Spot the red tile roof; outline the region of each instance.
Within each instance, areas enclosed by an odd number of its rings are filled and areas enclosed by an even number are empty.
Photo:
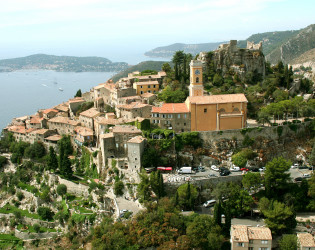
[[[159,85],[158,81],[145,81],[143,82],[136,82],[134,83],[138,86],[145,85]]]
[[[131,102],[133,103],[122,105],[117,105],[117,108],[121,108],[131,110],[129,109],[134,109],[143,108],[148,106],[152,106],[148,104],[138,103],[140,102]]]
[[[152,107],[152,113],[187,113],[189,112],[187,107],[185,103],[165,103],[160,107]]]
[[[50,108],[50,109],[43,110],[43,113],[46,114],[51,112],[58,113],[58,110]]]
[[[45,138],[45,140],[54,141],[58,141],[63,137],[60,135],[56,134]]]
[[[100,115],[101,113],[97,110],[95,108],[91,108],[87,110],[80,113],[80,116],[84,116],[86,117],[93,118]]]
[[[141,136],[137,136],[132,138],[128,141],[126,142],[130,143],[141,143],[145,140],[147,140],[143,137]]]
[[[80,135],[85,136],[93,136],[93,130],[89,128],[80,126],[78,126],[75,128],[75,132]]]
[[[315,247],[315,241],[313,236],[309,233],[298,233],[297,236],[300,243],[301,247],[306,247],[310,248]]]
[[[79,122],[77,122],[68,118],[69,117],[64,117],[58,116],[53,118],[49,120],[48,121],[48,122],[57,123],[69,124],[70,125],[75,126],[79,125]]]
[[[134,134],[132,133],[141,134],[142,132],[142,131],[134,126],[128,125],[117,125],[111,128],[113,133],[121,133]]]

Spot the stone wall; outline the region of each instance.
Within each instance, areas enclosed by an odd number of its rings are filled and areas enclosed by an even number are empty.
[[[61,233],[53,232],[38,233],[20,232],[19,230],[15,229],[15,235],[16,237],[21,239],[24,240],[42,239],[53,238],[55,236],[61,235],[59,234]]]

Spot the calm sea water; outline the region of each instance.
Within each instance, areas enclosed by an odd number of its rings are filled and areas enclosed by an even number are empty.
[[[17,72],[4,73],[0,73],[0,131],[15,117],[18,117],[26,115],[31,115],[36,113],[38,109],[43,109],[50,108],[71,98],[75,95],[77,90],[80,89],[84,92],[88,91],[93,87],[108,80],[115,73],[111,72],[85,72],[81,73],[67,72],[43,71],[15,71]],[[60,87],[63,91],[59,91]]]

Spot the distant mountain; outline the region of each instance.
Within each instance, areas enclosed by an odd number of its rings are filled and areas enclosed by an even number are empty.
[[[120,78],[127,77],[129,72],[130,73],[135,71],[139,71],[150,70],[161,71],[162,65],[168,61],[145,61],[133,66],[132,66],[125,70],[115,75],[111,78],[114,82],[118,81]],[[172,64],[171,65],[172,67]]]
[[[19,58],[17,58],[0,60],[0,71],[10,71],[28,69],[53,70],[57,71],[74,72],[117,72],[125,69],[129,67],[128,63],[122,62],[113,62],[108,59],[100,57],[84,57],[62,56],[58,56],[42,54],[36,54],[28,56]]]
[[[223,42],[219,42],[215,43],[211,43],[193,44],[189,44],[177,43],[170,45],[166,46],[158,47],[147,52],[145,52],[145,55],[151,57],[171,58],[175,52],[181,50],[185,52],[186,53],[190,53],[193,55],[199,54],[202,51],[211,51],[216,49],[220,44],[225,43]]]
[[[285,63],[292,63],[294,59],[296,59],[303,55],[303,57],[306,57],[305,52],[310,51],[315,48],[315,23],[303,29],[297,31],[297,33],[281,44],[280,44],[272,51],[267,55],[266,54],[266,59],[272,63],[276,63],[281,60]]]

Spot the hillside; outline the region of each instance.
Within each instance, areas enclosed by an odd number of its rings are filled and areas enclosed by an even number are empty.
[[[132,66],[117,74],[112,77],[112,80],[115,82],[119,80],[119,79],[123,77],[127,77],[129,72],[130,73],[136,71],[142,71],[150,69],[150,70],[161,71],[162,65],[167,62],[165,61],[145,61],[133,66]]]
[[[145,52],[145,56],[156,57],[168,58],[172,57],[175,52],[181,50],[185,52],[183,53],[192,53],[190,54],[195,55],[203,51],[211,51],[216,49],[220,44],[225,43],[223,42],[219,42],[215,43],[211,43],[193,44],[176,43],[171,45],[166,46],[158,47],[147,52]]]
[[[291,63],[292,64],[301,64],[312,61],[313,62],[315,62],[315,48],[310,50],[309,50],[304,53],[298,57],[292,60]]]
[[[280,60],[281,60],[285,63],[290,63],[293,59],[297,58],[303,54],[304,53],[314,48],[315,48],[315,26],[314,24],[300,30],[297,34],[292,37],[285,42],[280,45],[276,48],[269,54],[265,58],[272,63],[276,63]]]
[[[127,63],[123,62],[113,62],[106,58],[98,57],[84,57],[62,56],[58,56],[42,54],[36,54],[28,56],[19,58],[17,58],[0,60],[0,71],[9,71],[29,69],[52,70],[70,72],[87,72],[91,71],[104,72],[111,72],[120,71],[125,69],[129,67]]]

